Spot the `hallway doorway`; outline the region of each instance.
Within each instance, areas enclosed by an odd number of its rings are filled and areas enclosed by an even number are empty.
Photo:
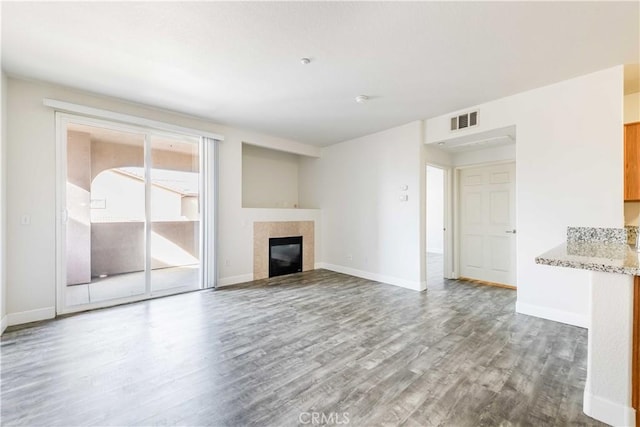
[[[445,276],[445,236],[446,228],[445,224],[446,206],[446,170],[442,168],[432,165],[427,165],[426,170],[426,261],[427,270],[426,273],[427,287],[442,284]]]

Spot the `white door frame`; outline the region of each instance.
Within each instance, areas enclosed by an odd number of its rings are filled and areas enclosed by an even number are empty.
[[[453,278],[454,271],[453,266],[454,251],[455,246],[453,243],[453,219],[452,215],[453,183],[453,167],[431,162],[427,162],[425,167],[432,167],[442,170],[444,175],[444,187],[443,192],[444,224],[443,267],[443,277],[448,279]],[[425,210],[425,217],[428,213],[429,207],[427,206]],[[424,256],[426,257],[426,243]],[[426,221],[425,228],[426,230]]]
[[[515,159],[504,160],[476,163],[467,165],[457,166],[453,168],[453,222],[454,226],[452,239],[454,243],[453,258],[453,270],[451,278],[456,279],[460,278],[460,260],[461,246],[460,223],[460,175],[461,170],[489,166],[499,165],[503,164],[514,163],[516,170],[516,196],[517,194],[517,164]],[[514,220],[516,230],[517,228],[517,211]],[[516,264],[514,268],[517,266],[517,260],[518,254],[516,250]],[[515,239],[518,238],[516,233]],[[516,275],[517,278],[517,270]]]
[[[139,133],[145,135],[145,144],[150,135],[185,136],[185,134],[158,129],[67,113],[57,111],[55,115],[56,129],[56,293],[56,315],[65,314],[139,301],[174,294],[171,289],[151,292],[149,277],[145,281],[146,285],[145,294],[68,307],[66,305],[66,223],[68,214],[66,209],[67,149],[67,130],[69,122],[102,127],[107,127],[118,131]],[[197,134],[187,135],[198,140],[200,148],[201,182],[201,192],[202,196],[200,218],[202,230],[201,235],[201,282],[200,289],[215,287],[217,282],[216,254],[215,245],[216,241],[217,201],[217,181],[216,177],[217,147],[205,146],[204,138]],[[145,248],[149,247],[149,230],[145,230]],[[145,150],[145,168],[150,159],[150,150]],[[145,205],[148,212],[150,192],[146,191]],[[151,272],[145,267],[145,277]],[[207,252],[209,256],[202,256],[202,252]],[[209,221],[204,221],[206,215]]]

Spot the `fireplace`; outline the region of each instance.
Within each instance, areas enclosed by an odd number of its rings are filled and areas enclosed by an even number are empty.
[[[302,258],[302,236],[289,237],[269,238],[269,277],[272,277],[301,272],[303,267]]]
[[[270,221],[268,222],[254,222],[253,245],[253,280],[259,280],[269,278],[270,262],[270,249],[269,239],[274,238],[286,238],[294,236],[302,236],[302,271],[309,271],[315,269],[315,241],[314,237],[315,231],[315,225],[314,221]]]

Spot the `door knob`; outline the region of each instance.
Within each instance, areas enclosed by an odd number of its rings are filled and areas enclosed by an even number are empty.
[[[516,229],[512,229],[514,230],[509,230],[505,231],[505,233],[514,234],[516,234]]]

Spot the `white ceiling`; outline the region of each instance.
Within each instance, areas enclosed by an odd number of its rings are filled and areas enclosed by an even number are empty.
[[[416,120],[431,117],[615,65],[640,62],[639,2],[203,2],[2,2],[2,7],[2,68],[11,75],[43,80],[206,118],[218,123],[241,127],[316,145],[327,145]],[[372,100],[362,105],[354,102],[355,95],[368,94]],[[307,66],[299,62],[303,55],[313,59]]]

